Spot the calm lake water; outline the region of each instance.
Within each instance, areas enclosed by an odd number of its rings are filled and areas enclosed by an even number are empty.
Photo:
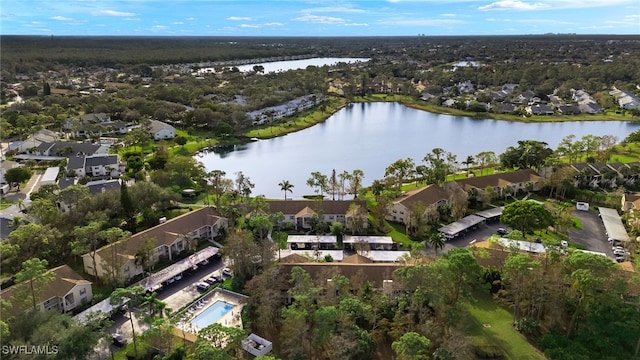
[[[633,131],[640,129],[640,124],[614,121],[585,121],[549,123],[521,123],[435,114],[409,108],[396,103],[364,103],[351,105],[339,111],[324,122],[307,129],[278,138],[254,142],[196,156],[209,171],[216,169],[225,171],[228,177],[234,179],[239,170],[255,184],[252,195],[264,195],[270,198],[284,198],[278,183],[286,179],[294,185],[293,193],[287,193],[288,197],[298,198],[315,192],[305,184],[311,173],[317,170],[329,177],[334,168],[338,174],[345,170],[351,172],[355,169],[362,169],[365,175],[364,184],[369,185],[373,180],[383,178],[386,166],[401,158],[412,158],[417,165],[422,163],[422,158],[434,148],[440,148],[456,154],[459,162],[464,161],[468,155],[475,155],[483,151],[494,151],[498,156],[510,146],[517,146],[517,140],[537,140],[545,142],[554,150],[565,136],[572,134],[578,139],[585,135],[615,135],[620,142]]]
[[[252,71],[254,66],[259,65],[264,67],[264,73],[277,72],[281,72],[290,70],[305,69],[309,66],[315,66],[319,67],[327,65],[331,66],[341,62],[348,63],[365,62],[370,60],[367,58],[313,58],[309,59],[284,61],[269,62],[250,64],[237,66],[238,70],[242,72]],[[208,73],[213,71],[213,68],[205,68],[198,71],[202,73]]]

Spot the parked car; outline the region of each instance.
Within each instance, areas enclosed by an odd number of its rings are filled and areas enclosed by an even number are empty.
[[[505,235],[509,233],[505,228],[498,228],[496,232],[499,235]]]
[[[208,283],[204,282],[201,282],[196,284],[196,287],[199,291],[204,292],[208,290],[210,286]]]
[[[118,333],[114,333],[116,334],[113,334],[112,339],[114,345],[120,347],[122,347],[126,345],[126,341],[123,335]]]
[[[209,264],[209,260],[206,259],[202,261],[197,264],[197,265],[203,267],[201,266],[205,266]]]
[[[222,270],[222,274],[226,276],[230,277],[232,276],[232,272],[231,271],[229,268],[223,268]]]
[[[167,284],[171,284],[176,280],[174,279],[176,278],[172,277],[167,280],[166,281]]]
[[[211,276],[203,280],[206,283],[212,285],[217,282],[216,278],[213,276]]]
[[[615,260],[619,263],[622,262],[623,262],[627,259],[623,256],[616,256]]]
[[[568,247],[568,242],[566,240],[562,240],[561,242],[561,246],[564,247]]]
[[[175,281],[180,281],[183,277],[184,276],[180,273],[181,274],[176,275],[174,278]]]
[[[615,249],[614,251],[613,249],[613,254],[617,256],[626,256],[630,255],[630,252],[624,249]]]

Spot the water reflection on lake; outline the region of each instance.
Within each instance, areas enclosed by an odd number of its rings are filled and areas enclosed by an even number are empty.
[[[341,62],[346,63],[353,63],[370,61],[368,58],[309,58],[311,59],[294,60],[280,61],[259,63],[235,66],[242,72],[252,71],[255,66],[262,66],[264,69],[264,73],[277,72],[281,72],[290,70],[305,69],[309,66],[314,66],[321,67],[326,65],[330,66],[335,65]],[[204,68],[199,70],[200,73],[210,73],[214,71],[213,68]]]
[[[263,194],[271,198],[284,198],[283,194],[278,185],[283,179],[293,183],[293,198],[299,198],[314,191],[305,185],[312,171],[319,171],[329,177],[333,169],[338,173],[360,169],[365,172],[365,185],[383,177],[385,168],[398,159],[411,157],[418,166],[425,154],[437,147],[456,154],[459,162],[464,161],[468,155],[475,155],[483,151],[493,151],[498,155],[508,147],[517,145],[517,141],[533,139],[546,142],[553,150],[565,136],[572,134],[578,139],[585,135],[615,135],[620,142],[633,131],[640,129],[640,124],[616,121],[585,121],[549,123],[522,123],[435,114],[409,108],[396,103],[364,103],[351,105],[339,111],[322,124],[278,138],[229,147],[201,155],[198,159],[203,163],[208,171],[216,169],[226,171],[227,177],[235,179],[236,172],[241,171],[255,184],[252,195]]]

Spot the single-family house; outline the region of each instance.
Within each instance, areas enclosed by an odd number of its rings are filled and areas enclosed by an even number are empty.
[[[509,103],[504,103],[495,107],[495,112],[501,114],[509,114],[514,113],[517,111],[517,107],[515,104]]]
[[[151,120],[151,121],[148,127],[148,131],[154,140],[171,139],[175,138],[176,134],[176,131],[174,127],[170,125],[160,121],[156,120]]]
[[[268,212],[274,214],[280,212],[284,215],[283,224],[290,224],[297,229],[310,229],[312,225],[311,220],[315,214],[322,214],[322,221],[328,223],[339,222],[344,224],[346,228],[351,230],[364,229],[368,227],[366,202],[361,200],[326,200],[322,201],[302,200],[276,200],[268,202]]]
[[[29,136],[24,140],[20,142],[16,141],[9,147],[19,153],[24,153],[36,148],[42,143],[55,143],[58,137],[56,132],[46,129],[42,129]]]
[[[535,115],[552,115],[554,114],[554,110],[549,106],[545,104],[535,104],[526,107],[525,110],[528,114]]]
[[[84,124],[91,123],[103,123],[110,122],[111,120],[110,116],[108,114],[104,113],[87,113],[89,114],[80,115],[80,119]]]
[[[580,110],[578,106],[572,105],[561,105],[557,106],[557,109],[560,114],[567,115],[576,115],[580,114]]]
[[[54,279],[45,284],[40,291],[35,291],[36,299],[36,307],[41,310],[65,312],[69,312],[86,303],[91,301],[93,297],[92,288],[92,283],[81,276],[66,264],[52,269],[48,271],[54,275]],[[22,282],[14,285],[0,291],[0,297],[11,305],[9,313],[14,315],[32,308],[33,304],[32,295],[28,282]],[[5,319],[8,314],[2,314]]]
[[[227,227],[227,220],[220,216],[212,207],[203,207],[169,220],[151,228],[133,235],[128,238],[105,246],[99,249],[94,253],[89,253],[82,255],[84,271],[91,275],[95,275],[100,278],[115,278],[127,281],[136,276],[142,274],[144,270],[137,258],[147,258],[148,264],[154,264],[162,258],[174,261],[182,254],[195,247],[198,239],[213,240],[219,233],[221,229]]]
[[[121,188],[121,183],[119,179],[113,179],[109,180],[104,180],[88,181],[85,185],[89,190],[90,195],[94,195],[108,191],[119,189]]]

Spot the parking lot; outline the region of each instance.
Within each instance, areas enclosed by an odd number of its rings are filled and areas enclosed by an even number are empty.
[[[607,256],[612,257],[611,245],[607,241],[604,225],[595,212],[587,211],[574,211],[574,216],[580,220],[582,224],[582,229],[573,229],[569,231],[569,241],[587,246],[587,250],[605,253]]]
[[[163,286],[157,293],[157,298],[166,303],[166,308],[170,309],[175,312],[179,310],[192,302],[200,296],[201,292],[197,289],[196,284],[213,275],[222,275],[221,271],[224,265],[219,257],[212,257],[206,266],[199,266],[196,270],[184,273],[182,279]],[[121,334],[128,344],[133,339],[129,314],[120,312],[116,314],[112,317],[113,324],[106,331],[110,334]],[[98,346],[92,359],[98,360],[111,358],[111,354],[121,350],[121,347],[115,345],[110,342],[105,341],[101,341]],[[135,331],[138,336],[149,328],[149,325],[142,320],[143,316],[136,308],[132,311]]]
[[[608,243],[604,227],[596,212],[592,211],[582,211],[574,210],[574,216],[579,219],[582,225],[582,229],[571,229],[569,232],[569,241],[578,244],[585,245],[589,251],[599,252],[605,254],[612,259],[616,258],[613,254],[611,244]],[[457,247],[468,247],[473,240],[482,241],[487,239],[492,235],[496,234],[498,228],[507,228],[504,224],[497,222],[489,224],[480,224],[478,228],[445,243],[444,251]]]

